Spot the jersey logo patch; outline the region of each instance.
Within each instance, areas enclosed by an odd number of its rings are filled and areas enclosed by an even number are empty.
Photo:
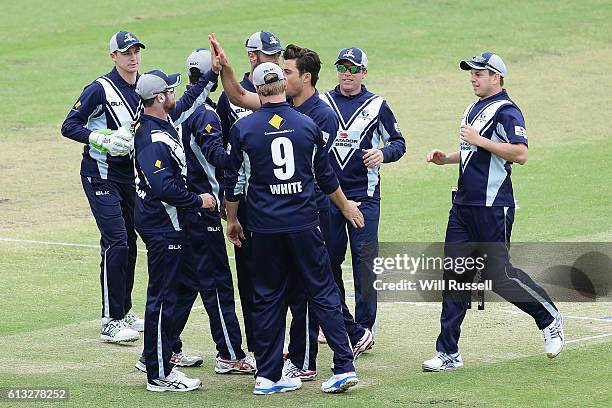
[[[523,138],[527,139],[526,129],[523,127],[519,126],[515,126],[514,131],[515,131],[515,135],[518,136],[525,137]]]
[[[79,99],[79,102],[78,100],[74,106],[75,109],[77,109],[81,106],[81,102]]]
[[[154,165],[156,166],[154,167],[161,168],[162,162],[159,160],[157,160]]]
[[[268,123],[274,127],[274,128],[279,129],[283,124],[285,120],[281,117],[279,115],[275,114],[269,121]]]
[[[204,128],[208,134],[209,133],[212,131],[213,127],[212,128],[211,124],[206,124],[208,125]]]
[[[134,128],[134,133],[138,130],[141,124],[139,123],[141,122],[137,122]]]

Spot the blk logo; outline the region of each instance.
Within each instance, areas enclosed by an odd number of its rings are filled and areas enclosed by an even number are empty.
[[[111,106],[122,106],[123,104],[123,102],[119,101],[111,101]]]
[[[182,248],[182,246],[181,245],[177,245],[171,244],[168,246],[168,250],[181,250]]]

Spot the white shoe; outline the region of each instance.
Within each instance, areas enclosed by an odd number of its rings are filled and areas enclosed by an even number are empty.
[[[422,367],[423,371],[430,371],[434,372],[450,370],[459,368],[463,367],[463,362],[460,353],[450,354],[439,352],[436,356],[429,360],[427,360],[422,363]]]
[[[549,358],[554,358],[563,350],[564,344],[563,321],[563,316],[561,312],[558,312],[555,318],[552,323],[543,330],[544,342],[544,349],[546,353]]]
[[[287,378],[282,376],[279,381],[275,382],[263,377],[257,377],[256,380],[254,389],[252,394],[259,395],[266,395],[280,392],[284,392],[293,391],[301,388],[302,384],[301,379],[291,378]]]
[[[355,372],[347,372],[349,373],[337,374],[333,375],[326,381],[322,383],[322,391],[326,393],[339,393],[347,391],[350,388],[358,384],[359,381]]]
[[[124,316],[124,321],[128,327],[139,332],[144,332],[144,320],[140,318],[131,310]]]
[[[373,346],[374,342],[372,334],[370,330],[366,328],[364,334],[361,338],[353,348],[354,358],[355,360],[362,354]]]
[[[198,367],[202,365],[203,361],[202,357],[186,355],[184,352],[180,352],[178,353],[173,353],[172,358],[171,356],[170,362],[176,366],[183,367]]]
[[[289,378],[298,378],[303,381],[310,381],[316,378],[317,372],[313,370],[305,370],[294,365],[291,360],[287,359],[284,364],[283,371],[283,376]]]
[[[139,336],[138,332],[128,327],[123,320],[116,319],[112,319],[106,323],[103,323],[100,334],[100,337],[103,341],[115,343],[122,342],[129,342],[138,340]]]
[[[173,369],[169,375],[165,378],[148,381],[146,389],[149,391],[162,392],[168,391],[175,392],[183,392],[195,390],[201,387],[201,380],[196,378],[189,378],[183,373],[176,369]]]
[[[140,371],[144,373],[147,373],[146,364],[144,357],[145,356],[141,354],[140,358],[139,359],[135,365],[135,368]]]
[[[231,373],[246,374],[253,374],[256,370],[256,363],[254,357],[246,356],[245,358],[238,360],[226,360],[219,357],[216,358],[215,367],[214,369],[216,374],[227,374]]]

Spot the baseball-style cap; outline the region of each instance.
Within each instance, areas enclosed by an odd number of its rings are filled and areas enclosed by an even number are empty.
[[[130,47],[134,45],[139,45],[142,49],[146,48],[144,44],[132,33],[127,31],[119,31],[111,37],[109,45],[110,51],[111,53],[117,51],[123,52],[130,48]]]
[[[152,70],[140,76],[137,83],[135,92],[144,100],[148,100],[169,89],[177,87],[181,81],[181,75],[178,73],[168,75],[160,70]]]
[[[345,48],[340,51],[338,55],[338,59],[335,63],[336,66],[340,61],[345,60],[349,61],[357,66],[362,66],[367,68],[368,64],[368,59],[365,52],[358,48]]]
[[[199,48],[191,53],[188,57],[186,61],[186,67],[188,76],[191,68],[197,68],[201,74],[205,74],[207,72],[211,69],[212,65],[211,53],[209,49],[205,48]]]
[[[256,51],[260,51],[268,55],[272,55],[284,51],[284,49],[281,45],[280,40],[273,33],[264,31],[260,31],[252,34],[246,41],[245,46],[247,50],[252,52]]]
[[[500,74],[503,77],[505,77],[507,73],[507,69],[502,59],[496,54],[489,52],[485,52],[477,56],[473,56],[471,60],[462,60],[460,63],[460,68],[463,70],[472,70],[470,69],[482,70],[487,69]]]
[[[253,83],[255,86],[259,86],[276,82],[285,79],[282,69],[277,65],[273,63],[267,62],[261,64],[256,67],[253,73]]]

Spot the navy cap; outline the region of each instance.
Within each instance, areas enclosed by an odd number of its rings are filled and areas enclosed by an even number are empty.
[[[132,33],[127,31],[119,31],[111,37],[109,45],[110,51],[111,53],[117,51],[123,52],[130,48],[130,47],[134,45],[139,45],[142,49],[146,48],[144,44]]]
[[[188,75],[190,74],[190,68],[197,68],[202,75],[209,71],[212,67],[212,59],[210,50],[206,48],[199,48],[191,53],[188,57],[186,61],[186,67]]]
[[[252,34],[247,40],[245,44],[246,49],[251,52],[260,51],[268,55],[272,55],[284,51],[284,49],[281,45],[280,40],[273,33],[264,31],[260,31]]]
[[[137,83],[135,92],[144,100],[151,99],[157,95],[169,89],[177,87],[181,81],[181,76],[179,73],[167,75],[162,70],[152,70],[140,76]]]
[[[338,59],[335,63],[336,66],[340,61],[345,60],[349,61],[357,66],[362,66],[367,68],[368,64],[368,59],[365,52],[358,48],[345,48],[340,51],[338,55]]]
[[[506,67],[502,59],[496,54],[489,52],[485,52],[477,56],[473,56],[471,60],[464,60],[460,62],[460,68],[463,70],[472,70],[470,69],[482,70],[487,69],[500,74],[503,77],[505,77],[507,73]]]

